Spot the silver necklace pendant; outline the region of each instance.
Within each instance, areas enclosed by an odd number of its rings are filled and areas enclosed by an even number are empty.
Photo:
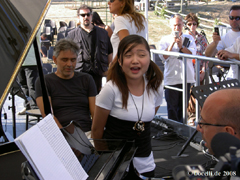
[[[134,125],[133,130],[139,131],[142,132],[145,130],[144,126],[145,128],[145,123],[142,121],[141,120],[137,121]]]

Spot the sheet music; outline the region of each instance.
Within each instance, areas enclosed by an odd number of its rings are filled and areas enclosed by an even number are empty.
[[[17,145],[21,144],[27,152],[23,154],[30,157],[26,157],[29,161],[35,170],[37,168],[41,176],[38,178],[45,179],[64,179],[62,180],[71,179],[77,179],[75,180],[83,179],[87,179],[88,176],[77,159],[72,150],[66,141],[60,130],[53,119],[52,115],[49,115],[46,117],[15,140]],[[37,171],[35,172],[39,175]]]

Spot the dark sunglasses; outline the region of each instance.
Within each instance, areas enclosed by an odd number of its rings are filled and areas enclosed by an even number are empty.
[[[234,20],[239,21],[240,20],[240,16],[229,16],[230,21],[231,20],[232,20],[236,19]]]
[[[113,3],[115,0],[109,0],[109,2]]]
[[[191,25],[195,26],[198,24],[196,23],[187,23],[187,26],[193,26]]]
[[[85,16],[89,17],[91,14],[92,13],[88,13],[84,14],[79,14],[80,16],[85,17]]]

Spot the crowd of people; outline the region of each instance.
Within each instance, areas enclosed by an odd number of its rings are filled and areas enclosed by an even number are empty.
[[[167,88],[163,90],[163,85],[181,89],[183,85],[182,60],[176,57],[168,55],[159,55],[165,66],[164,75],[155,63],[151,61],[149,44],[146,39],[147,29],[147,21],[143,15],[134,9],[134,2],[130,0],[110,0],[108,4],[111,13],[115,15],[115,19],[111,27],[104,24],[97,12],[93,12],[91,7],[82,4],[77,13],[81,25],[69,32],[67,37],[58,41],[54,47],[53,60],[57,67],[56,72],[46,75],[45,80],[55,120],[59,127],[65,127],[72,121],[78,123],[87,136],[96,139],[123,139],[134,140],[137,148],[133,161],[133,166],[139,174],[148,177],[154,177],[155,164],[151,147],[150,124],[162,102],[164,91],[167,104],[168,118],[183,123],[182,106],[182,92]],[[216,56],[220,59],[225,60],[232,58],[239,60],[240,26],[240,6],[231,6],[229,14],[229,23],[232,29],[223,36],[213,32],[213,42],[209,44],[205,36],[195,29],[200,25],[196,14],[190,13],[184,18],[179,14],[173,15],[170,19],[171,32],[159,41],[159,50],[169,51],[195,55]],[[239,89],[223,90],[214,93],[208,97],[201,111],[201,119],[197,126],[197,130],[201,132],[208,148],[212,149],[209,145],[212,138],[217,132],[227,132],[239,138],[240,129],[238,123]],[[187,58],[187,97],[189,100],[191,84],[195,83],[194,65],[195,61]],[[43,117],[45,116],[41,87],[39,80],[37,80],[34,97]],[[200,84],[208,84],[208,62],[200,61]],[[236,66],[231,66],[232,78],[236,77]],[[102,76],[107,76],[107,83],[102,87]],[[217,109],[214,103],[221,105]],[[183,33],[184,26],[188,32]]]

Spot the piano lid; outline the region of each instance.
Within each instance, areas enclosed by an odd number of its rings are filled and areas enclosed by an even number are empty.
[[[20,68],[31,45],[39,29],[48,9],[50,5],[51,0],[0,0],[0,63],[0,109],[1,109],[6,97],[8,94],[12,84],[15,79]]]

